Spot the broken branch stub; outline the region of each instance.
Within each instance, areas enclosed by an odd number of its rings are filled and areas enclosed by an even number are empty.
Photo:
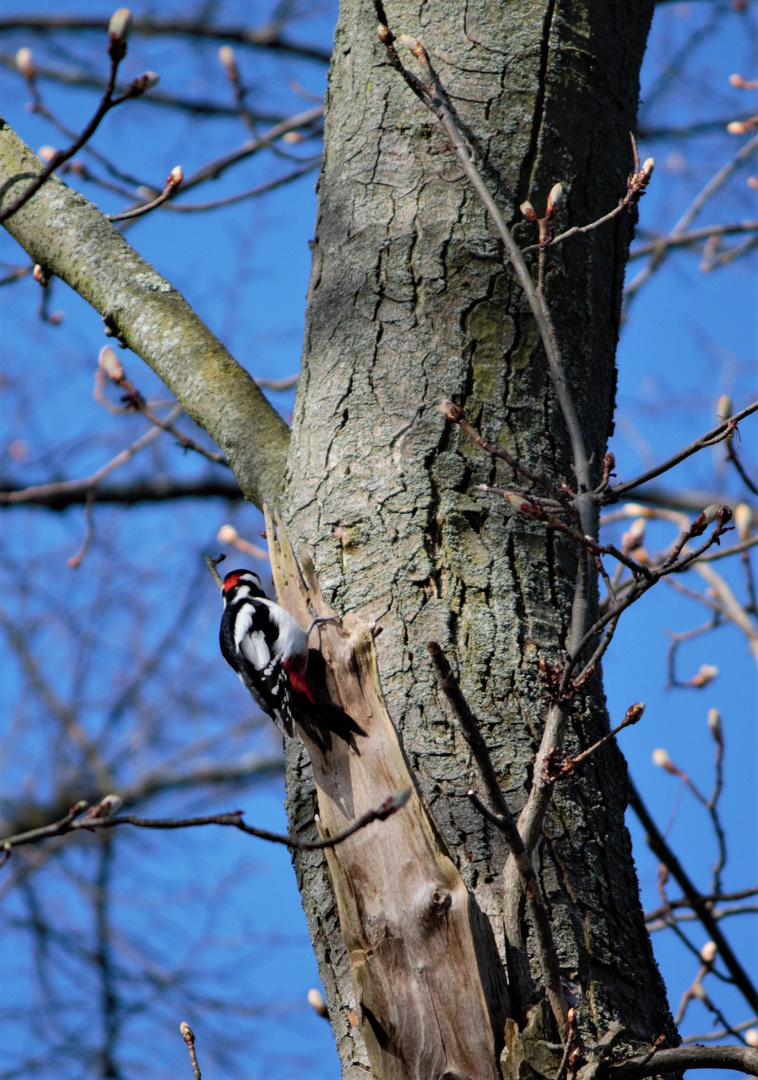
[[[365,733],[354,738],[357,750],[337,737],[326,752],[301,726],[300,732],[311,759],[319,806],[319,828],[323,836],[333,835],[370,808],[405,788],[412,792],[406,806],[386,820],[372,824],[325,853],[337,902],[342,934],[349,954],[360,1022],[375,1077],[384,1080],[430,1080],[452,1074],[476,1080],[494,1080],[499,1076],[498,1061],[508,1004],[505,978],[491,928],[464,884],[414,780],[382,696],[371,629],[355,615],[348,613],[340,623],[321,624],[318,629],[329,695]],[[318,618],[336,615],[323,600],[310,556],[301,555],[302,576],[282,523],[265,510],[267,535],[277,599],[305,628],[312,622],[308,604]]]

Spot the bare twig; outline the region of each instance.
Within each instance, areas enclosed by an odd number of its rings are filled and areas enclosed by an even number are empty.
[[[450,401],[446,401],[443,405],[444,413],[447,419],[456,424],[479,446],[487,453],[506,462],[510,467],[532,483],[541,487],[551,495],[559,507],[567,508],[569,504],[566,492],[554,486],[542,472],[537,473],[525,467],[504,448],[487,442],[468,422],[462,409]]]
[[[280,834],[247,825],[243,820],[243,811],[178,819],[151,819],[128,815],[113,817],[77,818],[88,805],[83,801],[76,804],[65,817],[54,823],[0,840],[0,847],[6,851],[50,838],[84,830],[89,831],[112,828],[123,825],[130,825],[141,828],[167,830],[204,826],[212,824],[234,827],[249,835],[274,843],[286,846],[292,850],[308,851],[332,848],[373,822],[384,820],[402,808],[410,797],[410,789],[396,792],[377,807],[366,812],[338,834],[315,841],[300,841],[286,834]]]
[[[162,478],[148,477],[123,483],[97,486],[97,502],[101,504],[130,505],[195,498],[220,497],[232,502],[242,499],[242,493],[233,477],[224,475],[218,478],[203,478],[184,480],[175,478],[165,482]],[[89,494],[89,489],[86,481],[69,482],[74,485],[61,489],[53,482],[32,488],[11,488],[0,491],[0,508],[6,508],[16,503],[43,508],[59,512],[73,505],[86,505]],[[12,498],[22,494],[23,498]]]
[[[662,247],[669,248],[690,245],[715,236],[729,235],[754,232],[758,231],[758,220],[747,220],[742,222],[726,223],[704,227],[675,235],[661,236],[650,240],[631,249],[629,255],[629,261],[639,258],[657,251]]]
[[[232,165],[251,156],[260,150],[270,146],[289,132],[302,128],[309,128],[323,116],[323,105],[319,105],[289,118],[275,125],[262,135],[246,142],[236,149],[203,166],[184,181],[182,191],[186,192],[209,179],[216,179]]]
[[[623,496],[642,484],[668,471],[681,462],[706,447],[714,445],[729,437],[733,433],[737,423],[758,410],[758,401],[754,401],[744,409],[725,420],[664,462],[634,479],[617,485],[609,490],[609,496],[605,501],[612,501]]]
[[[0,222],[6,221],[30,200],[59,166],[74,156],[89,140],[95,132],[105,115],[113,108],[131,98],[139,96],[153,84],[152,80],[154,73],[148,73],[132,81],[123,93],[114,98],[117,71],[125,51],[120,55],[112,56],[110,73],[104,94],[92,118],[79,135],[66,149],[56,151],[44,167],[14,201],[0,212]]]
[[[195,1037],[194,1033],[190,1027],[185,1021],[180,1024],[180,1031],[188,1049],[191,1064],[193,1072],[193,1080],[201,1080],[201,1074],[195,1050]]]
[[[316,155],[301,166],[283,175],[236,194],[203,203],[189,203],[171,202],[164,207],[168,211],[178,213],[199,213],[236,204],[245,200],[261,196],[286,185],[312,172],[321,165],[321,155]],[[256,379],[257,385],[265,385]],[[287,380],[278,380],[285,383]]]
[[[676,238],[683,234],[708,201],[734,173],[741,163],[749,158],[758,148],[758,134],[741,147],[733,159],[725,164],[711,179],[696,197],[665,239],[660,241],[648,264],[626,287],[625,292],[626,299],[631,299],[651,276],[664,260],[671,247],[665,241],[671,238]]]
[[[682,1040],[682,1045],[720,1040],[726,1037],[730,1032],[725,1029],[718,1030],[689,1036],[685,1036]],[[738,1031],[744,1031],[758,1024],[758,1015],[733,1026],[731,1030]]]
[[[758,886],[727,893],[701,895],[702,900],[712,906],[718,903],[747,899],[758,895]],[[665,909],[675,910],[685,908],[689,909],[692,905],[688,897],[684,896],[669,901],[666,909],[659,907],[645,914],[645,922],[652,922],[659,919],[665,914]]]
[[[182,169],[176,166],[167,179],[163,191],[155,198],[132,209],[115,214],[104,214],[105,218],[112,222],[136,219],[161,206],[174,196],[182,181]]]
[[[628,708],[623,720],[613,729],[587,749],[577,755],[566,760],[557,773],[557,779],[571,774],[599,749],[624,729],[637,723],[641,718],[645,709],[644,703],[639,702]]]
[[[646,832],[648,844],[656,856],[668,869],[686,896],[690,907],[694,910],[717,950],[734,983],[754,1011],[758,1012],[758,991],[738,959],[713,916],[710,906],[695,886],[653,820],[635,787],[630,779],[629,784],[629,803]]]
[[[137,453],[151,443],[175,419],[182,413],[182,406],[177,404],[172,410],[167,419],[151,427],[147,432],[103,466],[88,477],[81,479],[56,482],[40,485],[33,485],[18,491],[0,492],[0,502],[9,505],[28,502],[35,502],[73,493],[87,494],[98,486],[101,481],[113,471],[127,462]]]
[[[94,534],[94,530],[93,515],[92,511],[95,499],[95,490],[91,488],[87,495],[87,499],[85,505],[85,534],[79,549],[76,554],[68,559],[68,567],[75,569],[79,567],[87,553]]]

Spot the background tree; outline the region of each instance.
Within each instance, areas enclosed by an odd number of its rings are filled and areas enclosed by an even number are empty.
[[[385,690],[417,777],[466,880],[499,936],[499,882],[506,846],[466,800],[468,753],[435,688],[425,644],[432,637],[446,648],[480,720],[511,807],[518,811],[531,782],[530,768],[545,712],[545,691],[537,677],[536,659],[556,662],[565,636],[578,551],[476,486],[514,478],[450,428],[435,406],[447,395],[462,403],[486,437],[501,442],[528,467],[571,482],[572,454],[535,331],[487,216],[453,162],[449,137],[387,62],[372,13],[344,11],[329,99],[334,126],[324,169],[305,363],[299,394],[285,510],[294,536],[314,545],[321,577],[337,608],[380,619],[379,657]],[[612,19],[588,25],[561,11],[550,24],[529,4],[516,29],[487,24],[483,13],[461,28],[442,21],[423,28],[424,42],[490,188],[509,219],[524,196],[539,209],[556,179],[564,185],[563,224],[586,224],[617,204],[631,166],[626,134],[634,122],[635,64],[618,76],[614,50],[622,35]],[[622,850],[623,771],[614,756],[599,757],[559,790],[540,867],[566,974],[586,991],[591,982],[594,1013],[580,1012],[587,1038],[597,1037],[619,1015],[644,1043],[667,1026],[662,995],[650,990],[656,979],[638,917],[628,913],[636,892],[626,861],[620,882],[602,853]],[[33,214],[53,186],[8,221],[34,257],[78,285],[116,329],[150,361],[187,408],[217,437],[245,491],[278,502],[284,432],[241,375],[155,277],[123,276],[102,256],[114,239],[93,215],[89,242],[82,231],[54,252]],[[631,221],[628,214],[551,252],[545,288],[557,321],[595,481],[610,417],[612,361],[624,246]],[[123,703],[92,730],[55,696],[15,620],[7,620],[8,636],[32,683],[66,735],[62,752],[72,757],[73,788],[52,782],[61,810],[82,795],[100,796],[112,788]],[[310,857],[299,864],[316,947],[331,966],[322,968],[343,1058],[348,1063],[363,1055],[350,1015],[350,988],[319,861]],[[97,860],[98,940],[104,1031],[102,1075],[118,1074],[118,1039],[125,1017],[115,1004],[105,895],[113,845],[103,844]],[[575,709],[569,750],[590,744],[604,727],[600,701]],[[129,769],[141,778],[127,794],[133,804],[173,785],[164,763],[150,788],[131,739]],[[299,759],[292,762],[292,821],[308,830],[312,815]],[[106,582],[98,602],[122,634],[124,574]],[[131,586],[127,608],[153,625],[159,592],[143,585],[137,612]],[[600,60],[589,74],[574,67],[583,54],[565,41],[578,33]],[[168,335],[144,316],[151,310],[184,325],[184,338]],[[187,618],[173,597],[164,641],[173,642]],[[640,57],[646,27],[623,24],[625,42]],[[166,661],[166,648],[147,643],[147,675]],[[222,782],[249,779],[254,763],[236,771],[223,766]],[[531,990],[515,993],[515,1016],[524,1020]],[[535,227],[524,221],[516,231],[524,246],[536,241]],[[315,107],[288,125],[296,132],[317,120]],[[399,30],[418,16],[399,9],[389,16]],[[263,416],[270,433],[253,441],[246,435],[251,415],[258,434]],[[81,263],[100,264],[102,273],[84,281]],[[593,911],[589,941],[576,912]],[[206,378],[206,386],[187,396],[187,378]],[[603,836],[589,876],[585,856]],[[23,496],[61,500],[61,489]],[[220,168],[218,159],[196,175],[205,180]],[[508,71],[504,81],[491,64],[494,54]],[[118,377],[132,407],[140,400]],[[519,991],[517,948],[511,985]],[[219,757],[228,758],[229,743],[216,742]],[[596,117],[597,100],[616,103]],[[143,694],[145,671],[130,692]]]

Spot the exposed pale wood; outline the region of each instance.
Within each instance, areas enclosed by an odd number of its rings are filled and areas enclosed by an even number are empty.
[[[341,928],[349,954],[361,1025],[376,1078],[424,1080],[453,1076],[487,1080],[500,1076],[497,1066],[507,1008],[505,981],[490,927],[467,889],[417,789],[396,732],[383,701],[370,626],[348,613],[340,623],[319,627],[321,651],[326,662],[331,695],[368,734],[357,739],[359,753],[337,738],[326,755],[301,731],[310,755],[318,794],[319,830],[328,836],[399,789],[410,787],[413,792],[407,805],[387,821],[374,823],[326,854],[337,902]],[[335,615],[322,598],[310,557],[301,554],[302,578],[282,523],[265,513],[272,571],[278,599],[306,628],[311,621],[308,602],[317,616]]]

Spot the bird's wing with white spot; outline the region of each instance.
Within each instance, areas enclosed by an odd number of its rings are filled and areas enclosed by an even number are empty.
[[[264,613],[258,610],[257,606],[245,605],[237,615],[234,625],[234,638],[236,647],[245,659],[257,670],[263,670],[269,663],[271,655],[261,623],[269,621],[265,618],[260,618]]]

